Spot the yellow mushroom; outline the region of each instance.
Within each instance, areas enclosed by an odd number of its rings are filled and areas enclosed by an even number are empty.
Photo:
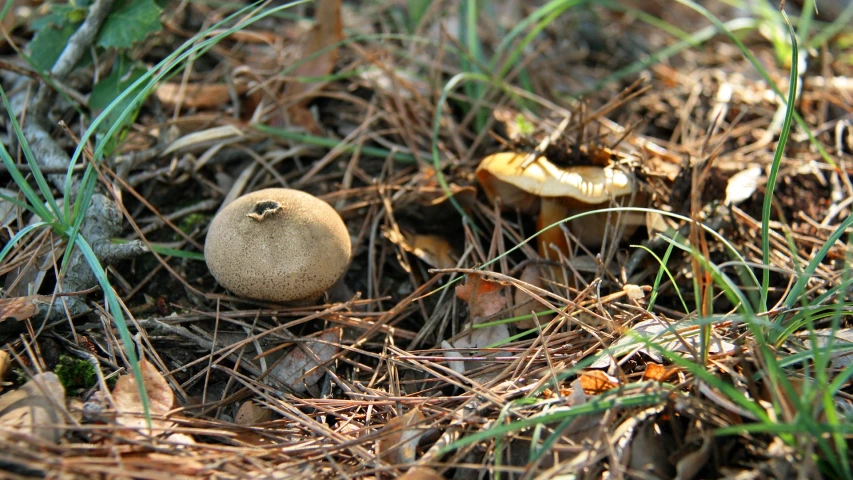
[[[565,218],[583,212],[609,207],[613,198],[626,197],[626,205],[632,194],[639,196],[637,183],[632,177],[615,167],[583,166],[559,167],[542,156],[522,169],[527,154],[505,152],[488,156],[482,160],[476,172],[477,178],[491,202],[499,198],[503,207],[518,209],[527,213],[539,213],[537,224],[539,230]],[[569,229],[583,244],[591,246],[601,243],[608,225],[606,212],[583,217],[570,223]],[[541,233],[538,237],[539,253],[545,257],[550,257],[548,246],[553,243],[564,252],[568,250],[563,232],[557,226]],[[645,222],[643,214],[623,214],[626,225],[625,233],[629,235]],[[609,229],[614,228],[617,213],[610,213]]]

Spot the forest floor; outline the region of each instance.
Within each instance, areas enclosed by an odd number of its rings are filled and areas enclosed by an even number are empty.
[[[2,228],[0,323],[0,472],[10,478],[615,478],[852,478],[853,354],[850,230],[853,223],[853,4],[845,2],[776,6],[760,2],[609,2],[603,7],[575,1],[392,2],[321,0],[290,5],[97,0],[64,5],[15,1],[6,12],[0,69],[5,104],[0,201]],[[204,261],[205,233],[218,210],[242,194],[273,187],[303,190],[334,206],[349,230],[353,256],[344,276],[315,301],[280,303],[238,297],[218,284]],[[294,255],[282,249],[268,263]]]

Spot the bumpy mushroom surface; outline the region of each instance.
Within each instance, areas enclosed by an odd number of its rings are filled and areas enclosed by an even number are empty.
[[[210,225],[205,244],[205,258],[210,271],[220,284],[240,296],[256,299],[284,302],[316,298],[333,285],[344,273],[350,260],[351,246],[349,234],[343,220],[329,204],[307,193],[292,189],[273,188],[258,191],[241,196],[225,207],[217,214]]]

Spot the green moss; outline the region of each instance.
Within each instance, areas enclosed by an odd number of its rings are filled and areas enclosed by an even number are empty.
[[[182,218],[179,224],[179,227],[183,232],[188,234],[209,223],[212,215],[200,213],[192,213]]]
[[[80,389],[87,389],[93,387],[97,381],[97,375],[94,366],[86,360],[78,359],[63,355],[60,358],[57,366],[55,372],[63,386],[69,391]]]

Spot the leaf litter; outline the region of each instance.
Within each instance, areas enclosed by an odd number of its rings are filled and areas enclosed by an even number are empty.
[[[63,245],[36,231],[12,247],[0,266],[7,283],[2,321],[19,325],[2,349],[11,353],[4,394],[39,406],[0,417],[6,435],[0,463],[35,476],[465,478],[819,476],[815,458],[827,455],[812,437],[793,433],[806,455],[773,434],[709,436],[715,430],[757,421],[759,411],[731,398],[731,388],[765,411],[780,403],[775,423],[793,422],[796,400],[766,378],[766,355],[731,303],[710,280],[709,272],[679,247],[693,245],[749,296],[754,288],[743,274],[741,260],[713,235],[690,234],[689,224],[670,213],[703,221],[729,242],[750,267],[763,263],[760,236],[765,178],[778,130],[772,118],[781,103],[722,35],[708,40],[706,47],[674,53],[670,60],[645,69],[642,83],[609,80],[612,74],[677,43],[635,17],[588,5],[555,18],[517,54],[506,79],[513,89],[525,87],[525,104],[490,87],[460,86],[439,106],[441,93],[449,78],[498,49],[510,31],[537,6],[519,2],[496,5],[499,16],[477,16],[479,53],[459,55],[459,47],[473,48],[456,17],[429,8],[417,19],[404,9],[373,9],[335,0],[297,7],[297,15],[314,21],[268,18],[246,26],[197,56],[134,109],[112,153],[96,164],[125,211],[123,242],[138,237],[165,250],[108,267],[108,276],[130,314],[148,392],[152,426],[144,416],[121,344],[97,292],[55,292],[83,299],[88,311],[66,319],[62,301],[52,303],[59,319],[41,325],[43,311],[31,306],[65,298],[53,296]],[[818,263],[803,292],[806,308],[786,311],[779,301],[850,211],[848,65],[831,56],[840,52],[834,39],[825,44],[828,56],[809,59],[797,108],[839,166],[833,168],[797,129],[786,147],[770,217],[770,298],[759,322],[790,327],[797,335],[775,337],[772,353],[792,379],[813,374],[803,356],[832,337],[831,378],[849,362],[846,309],[834,334],[824,324],[810,332],[803,311],[821,322],[842,289],[848,248],[843,239],[828,245],[826,259]],[[323,197],[348,223],[355,254],[346,279],[316,302],[299,306],[244,302],[216,285],[198,258],[210,216],[233,195],[271,186],[295,187]],[[613,217],[605,224],[603,241],[590,245],[574,223],[555,231],[565,247],[542,259],[532,238],[540,211],[508,211],[506,199],[488,200],[475,180],[476,165],[489,154],[538,152],[560,165],[604,163],[636,178],[651,209],[645,227],[624,242]],[[229,9],[193,2],[158,16],[158,4],[118,2],[119,10],[140,9],[138,25],[99,40],[124,49],[98,58],[97,67],[82,61],[44,123],[63,117],[72,132],[85,131],[87,124],[66,102],[90,108],[79,92],[93,92],[101,80],[118,84],[147,70],[193,36],[201,26],[224,19]],[[103,377],[93,391],[37,393],[20,381],[21,372],[53,370],[61,353],[96,363]],[[29,25],[25,15],[15,34],[31,39],[38,68],[50,68],[89,7],[51,17],[57,28]],[[640,2],[644,13],[673,22],[686,33],[709,28],[705,19],[674,4],[670,10]],[[748,41],[783,90],[789,71],[773,61],[773,46],[755,34]],[[35,220],[31,212],[3,202],[4,234],[7,239]],[[96,108],[109,104],[121,89],[102,84]],[[707,6],[726,21],[744,15],[717,4]],[[849,383],[833,398],[843,414]],[[554,309],[536,322],[511,318]],[[58,128],[53,134],[70,153],[73,146]],[[37,448],[37,429],[53,447]],[[23,198],[10,180],[7,197]]]

